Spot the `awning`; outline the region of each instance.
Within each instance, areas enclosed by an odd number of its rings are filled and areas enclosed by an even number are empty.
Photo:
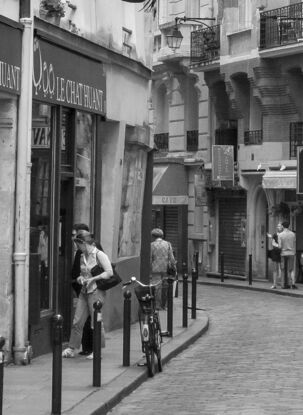
[[[268,189],[296,189],[296,170],[286,170],[282,171],[278,170],[279,171],[275,171],[267,170],[263,176],[262,180],[262,184],[263,188]]]
[[[181,205],[188,204],[188,196],[187,185],[186,172],[184,166],[179,164],[169,164],[167,165],[154,165],[153,172],[153,194],[152,201],[153,205]]]

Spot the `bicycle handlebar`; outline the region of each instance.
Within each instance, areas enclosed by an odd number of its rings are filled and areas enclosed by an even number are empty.
[[[137,280],[135,276],[132,276],[130,280],[130,281],[123,283],[122,286],[124,288],[129,285],[133,283],[136,283],[143,287],[155,287],[159,285],[162,281],[161,280],[154,284],[143,284],[141,281]]]

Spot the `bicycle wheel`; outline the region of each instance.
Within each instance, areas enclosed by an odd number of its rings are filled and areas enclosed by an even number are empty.
[[[153,377],[155,373],[156,370],[155,365],[155,356],[154,349],[151,343],[151,341],[149,341],[149,342],[145,344],[145,350],[146,360],[148,372],[149,377]]]
[[[156,323],[155,321],[155,339],[154,348],[157,358],[158,371],[161,372],[162,372],[162,367],[161,348],[162,338],[161,333],[161,329],[160,322],[158,319]]]

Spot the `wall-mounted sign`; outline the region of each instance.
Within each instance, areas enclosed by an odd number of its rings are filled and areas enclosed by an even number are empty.
[[[10,26],[6,24],[0,23],[0,90],[7,92],[16,94],[20,94],[21,84],[21,47],[22,31],[19,29]]]
[[[103,70],[103,64],[54,45],[35,37],[34,42],[34,61],[33,84],[33,99],[37,99],[57,104],[104,115],[106,111],[105,107],[106,97],[106,79]]]
[[[184,195],[185,196],[180,195],[178,196],[152,196],[152,204],[155,205],[187,205],[188,203],[188,196]]]
[[[207,205],[207,193],[205,185],[205,178],[204,174],[195,174],[194,179],[195,200],[195,206],[203,206]]]
[[[233,146],[229,145],[212,145],[212,179],[215,181],[229,181],[234,182],[234,150]]]

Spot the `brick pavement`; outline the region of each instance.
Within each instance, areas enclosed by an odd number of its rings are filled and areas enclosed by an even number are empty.
[[[163,373],[152,379],[148,380],[110,412],[113,415],[135,414],[156,415],[168,414],[190,415],[303,415],[303,395],[302,391],[303,369],[302,298],[283,295],[272,295],[269,288],[270,293],[251,290],[227,289],[218,286],[200,285],[198,289],[198,306],[205,309],[209,316],[210,322],[209,331],[188,349],[169,362]]]

